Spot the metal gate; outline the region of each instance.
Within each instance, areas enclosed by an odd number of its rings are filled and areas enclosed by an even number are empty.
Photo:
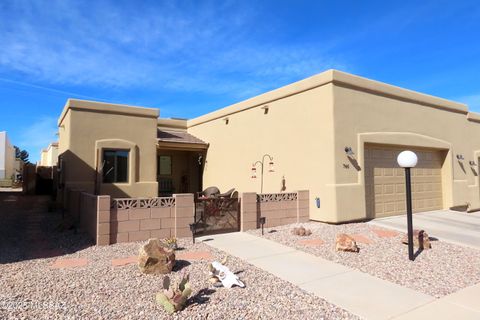
[[[195,236],[214,234],[220,233],[235,232],[240,230],[240,204],[238,198],[199,198],[195,200],[195,228],[194,232]]]

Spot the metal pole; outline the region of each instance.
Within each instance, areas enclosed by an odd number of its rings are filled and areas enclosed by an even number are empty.
[[[406,198],[407,214],[407,218],[408,240],[408,248],[409,260],[413,261],[414,260],[414,256],[413,233],[412,208],[411,189],[410,168],[405,168],[406,188]]]
[[[263,192],[263,182],[264,166],[264,162],[262,158],[261,167],[261,195]]]

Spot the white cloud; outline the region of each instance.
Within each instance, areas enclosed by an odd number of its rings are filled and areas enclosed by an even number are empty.
[[[43,2],[26,1],[6,2],[0,4],[0,37],[2,45],[0,52],[0,71],[13,71],[21,74],[29,80],[58,84],[115,87],[143,87],[192,92],[219,93],[252,92],[253,88],[263,89],[279,83],[286,83],[334,67],[345,67],[344,63],[339,62],[317,46],[286,46],[273,43],[257,43],[254,36],[259,26],[255,23],[258,18],[254,8],[228,1],[222,2],[197,1],[187,2],[167,1],[151,6],[135,2],[122,2],[121,6],[116,2],[101,1],[97,2],[67,1],[48,1],[48,6]]]
[[[31,156],[29,158],[31,162],[35,162],[39,159],[41,150],[47,147],[50,143],[58,140],[56,134],[58,130],[57,125],[57,119],[53,117],[44,116],[36,119],[38,120],[33,121],[31,125],[26,126],[21,132],[18,147],[27,150]]]

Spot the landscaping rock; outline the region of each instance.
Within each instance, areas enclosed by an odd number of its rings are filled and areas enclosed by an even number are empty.
[[[292,234],[299,236],[307,236],[311,235],[311,230],[307,229],[306,229],[302,226],[298,227],[296,227],[292,230]]]
[[[165,274],[171,272],[175,263],[175,254],[174,250],[167,248],[160,240],[156,238],[148,239],[148,242],[141,247],[139,251],[138,264],[140,271],[146,274]]]
[[[421,249],[431,249],[431,245],[428,234],[423,230],[413,230],[413,243],[414,247]],[[402,243],[407,244],[408,244],[408,234],[407,234],[402,238]]]
[[[336,250],[338,251],[355,252],[359,252],[359,249],[357,245],[355,240],[350,236],[346,234],[342,233],[341,234],[337,234],[336,239]]]

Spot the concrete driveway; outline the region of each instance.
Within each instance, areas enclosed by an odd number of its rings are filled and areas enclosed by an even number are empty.
[[[470,213],[466,213],[447,210],[434,211],[422,213],[417,213],[413,215],[413,225],[414,229],[422,229],[426,231],[429,236],[437,238],[442,241],[454,243],[459,245],[471,247],[476,249],[480,249],[480,212]],[[388,217],[375,219],[367,223],[374,225],[392,229],[406,233],[407,227],[406,215]]]

